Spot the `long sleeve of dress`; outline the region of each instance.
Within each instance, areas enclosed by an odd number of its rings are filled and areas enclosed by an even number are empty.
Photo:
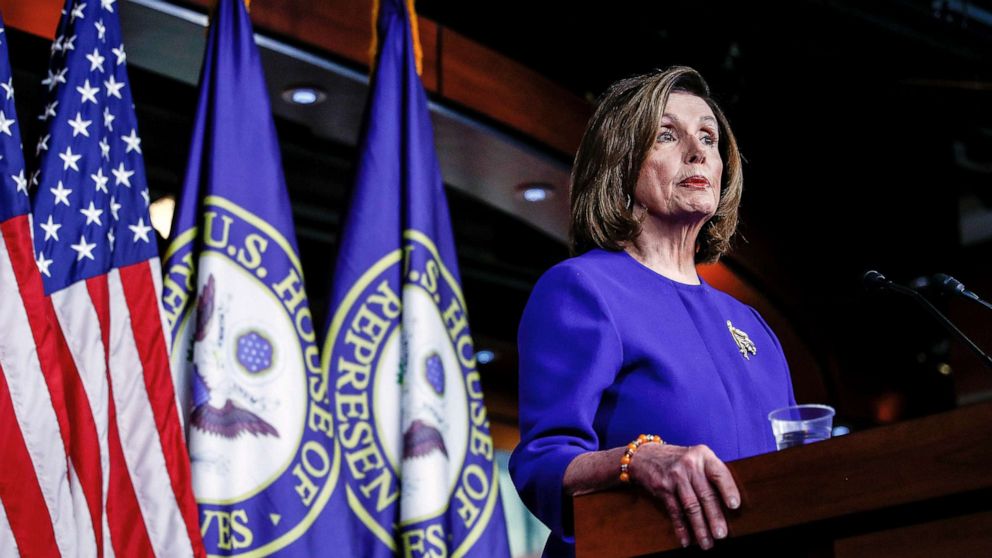
[[[599,450],[599,441],[593,422],[604,390],[614,381],[623,361],[621,342],[608,309],[594,285],[577,270],[564,264],[549,271],[536,285],[523,315],[518,334],[520,389],[520,416],[521,440],[510,460],[510,472],[524,502],[555,534],[570,542],[572,533],[571,501],[563,492],[562,482],[565,470],[573,459],[581,453]]]

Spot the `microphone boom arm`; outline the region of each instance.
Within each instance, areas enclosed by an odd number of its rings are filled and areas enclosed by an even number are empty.
[[[879,274],[882,280],[872,279],[875,284],[912,298],[922,305],[942,326],[956,337],[965,343],[989,368],[992,368],[992,358],[979,347],[965,334],[952,323],[949,319],[924,297],[919,293],[914,290],[894,283],[885,279]],[[979,301],[987,306],[989,305],[983,301]]]

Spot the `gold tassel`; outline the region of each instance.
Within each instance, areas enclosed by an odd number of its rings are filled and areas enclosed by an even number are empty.
[[[250,10],[251,0],[244,0],[245,5],[247,10],[251,11]]]
[[[409,15],[412,33],[412,39],[414,51],[416,68],[418,76],[422,75],[422,61],[423,55],[419,35],[418,20],[414,5],[416,0],[407,0],[408,15]]]
[[[407,10],[410,21],[416,68],[418,75],[422,75],[422,62],[423,54],[419,36],[419,29],[417,17],[414,5],[416,0],[407,0]],[[369,51],[369,61],[370,73],[374,72],[378,48],[378,37],[377,26],[380,0],[373,0],[372,4],[371,15],[372,26],[371,39]]]
[[[369,60],[370,74],[374,72],[378,48],[378,38],[377,27],[379,7],[379,0],[372,0],[371,17],[371,40],[369,50]]]

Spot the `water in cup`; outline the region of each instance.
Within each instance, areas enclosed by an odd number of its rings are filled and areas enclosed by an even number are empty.
[[[825,405],[808,404],[788,407],[776,410],[769,414],[772,428],[778,450],[812,443],[824,440],[831,436],[832,424],[834,409]]]
[[[809,430],[798,430],[784,433],[776,437],[776,441],[777,449],[780,450],[792,447],[799,446],[824,440],[831,436],[831,431],[828,429],[811,429]]]

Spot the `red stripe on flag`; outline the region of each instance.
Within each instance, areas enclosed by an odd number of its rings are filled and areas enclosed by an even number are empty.
[[[103,487],[98,438],[95,422],[82,382],[58,321],[52,301],[45,295],[41,276],[36,267],[28,217],[24,215],[9,220],[0,225],[37,350],[41,370],[46,382],[63,440],[83,492],[92,523],[98,558],[103,556],[102,499]]]
[[[140,509],[125,459],[117,425],[116,407],[113,394],[113,387],[108,364],[107,374],[108,390],[108,448],[110,468],[106,509],[112,545],[116,556],[153,556],[154,552],[147,531],[147,527]],[[97,316],[106,357],[110,356],[109,335],[110,327],[109,290],[106,276],[99,276],[86,280],[86,285]]]
[[[19,551],[22,556],[60,556],[48,507],[46,503],[15,413],[5,374],[0,365],[0,445],[3,449],[3,472],[0,476],[0,496]]]
[[[45,373],[45,378],[56,414],[65,448],[70,446],[70,423],[65,405],[63,379],[59,366],[58,357],[50,349],[54,340],[51,336],[58,326],[53,314],[46,314],[46,307],[51,309],[51,304],[46,302],[41,275],[37,270],[33,252],[33,247],[27,214],[8,220],[0,226],[21,296],[23,306],[27,315],[39,357],[41,368]]]
[[[156,426],[175,498],[183,517],[195,556],[200,557],[206,556],[199,529],[197,508],[192,489],[189,459],[184,437],[181,429],[165,339],[150,265],[148,261],[118,268],[126,302],[130,310],[136,346],[142,365],[146,390],[156,422]]]

